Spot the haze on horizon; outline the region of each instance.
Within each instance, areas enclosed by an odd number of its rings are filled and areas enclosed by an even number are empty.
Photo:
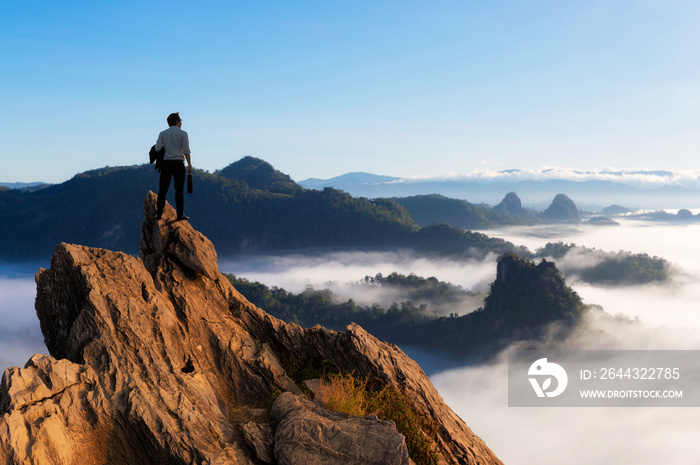
[[[583,1],[485,2],[339,2],[295,1],[274,4],[233,1],[122,3],[76,1],[69,4],[43,1],[5,4],[0,22],[0,59],[5,65],[0,80],[0,128],[5,156],[0,182],[61,182],[86,169],[143,163],[169,112],[180,111],[191,139],[194,167],[213,171],[247,155],[258,156],[295,179],[326,178],[357,170],[395,176],[442,176],[482,169],[561,167],[576,169],[695,169],[700,136],[697,127],[700,99],[698,51],[700,4],[679,0],[632,2]],[[163,29],[164,23],[174,32],[171,39]]]

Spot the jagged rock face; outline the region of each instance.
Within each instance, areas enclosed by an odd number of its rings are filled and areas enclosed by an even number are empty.
[[[341,334],[318,326],[308,330],[276,319],[246,301],[217,270],[216,253],[210,241],[184,221],[176,222],[174,210],[168,205],[160,222],[155,220],[155,194],[146,196],[140,259],[122,253],[68,244],[57,245],[50,269],[38,272],[36,308],[50,356],[34,356],[23,369],[11,368],[4,373],[0,390],[0,463],[15,464],[263,464],[262,455],[245,438],[263,430],[270,420],[265,413],[273,390],[303,395],[290,374],[309,364],[328,359],[344,371],[380,380],[403,391],[419,412],[438,423],[440,433],[434,442],[445,463],[493,464],[501,462],[444,403],[419,366],[396,347],[379,341],[354,324]]]

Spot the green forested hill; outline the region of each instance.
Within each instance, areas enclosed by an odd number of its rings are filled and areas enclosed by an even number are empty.
[[[504,253],[514,249],[513,245],[505,241],[463,231],[446,225],[421,229],[402,206],[392,200],[356,198],[330,187],[321,191],[304,189],[262,160],[247,157],[213,174],[200,171],[194,173],[194,195],[185,194],[185,211],[191,218],[191,224],[212,240],[220,254],[232,254],[263,250],[275,250],[320,247],[407,248],[425,252],[463,256],[483,255],[489,252]],[[0,191],[0,230],[3,240],[0,244],[0,259],[48,258],[59,241],[138,253],[144,198],[149,190],[158,191],[158,174],[150,164],[127,167],[109,167],[78,174],[69,181],[33,192]],[[169,202],[175,201],[171,186]]]
[[[260,190],[266,192],[286,194],[294,194],[304,190],[287,175],[276,170],[268,163],[262,160],[248,156],[214,173],[217,175],[225,178],[244,182],[252,189]]]

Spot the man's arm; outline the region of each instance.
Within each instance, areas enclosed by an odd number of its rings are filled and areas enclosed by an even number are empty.
[[[189,145],[189,140],[188,135],[187,133],[183,131],[184,132],[183,145],[182,153],[183,153],[186,159],[188,166],[188,172],[192,172],[192,167],[190,155],[191,155]]]
[[[157,141],[155,145],[155,149],[156,151],[160,151],[163,147],[164,145],[163,141],[162,134],[159,134]]]

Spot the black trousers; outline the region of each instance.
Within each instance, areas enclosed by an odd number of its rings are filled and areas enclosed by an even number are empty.
[[[172,161],[165,160],[161,163],[159,191],[157,201],[157,214],[160,218],[163,212],[166,200],[166,197],[172,177],[174,180],[174,187],[175,191],[177,216],[180,217],[184,215],[184,186],[186,175],[186,169],[183,161],[176,160]]]

